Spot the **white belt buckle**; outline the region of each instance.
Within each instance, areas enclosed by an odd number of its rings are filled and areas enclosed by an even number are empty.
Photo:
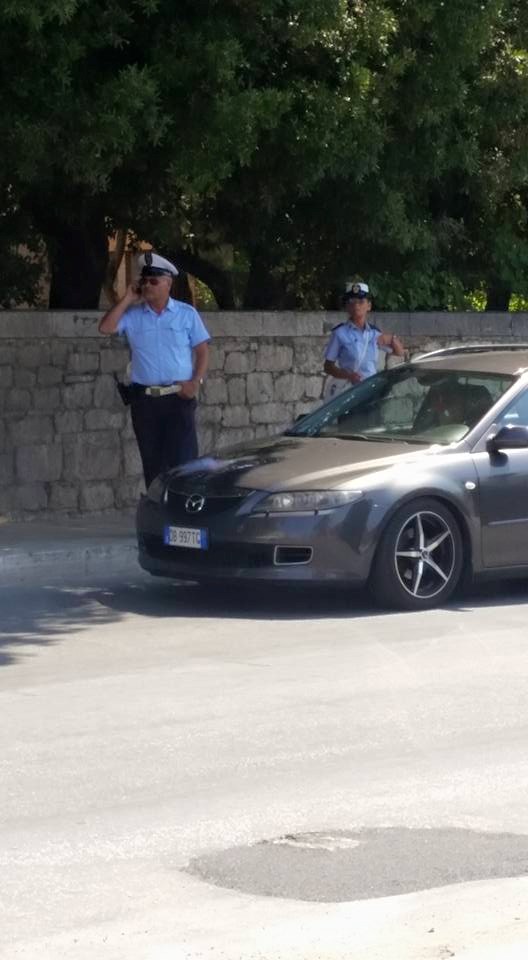
[[[148,396],[155,397],[162,397],[160,396],[175,394],[180,392],[182,388],[181,384],[176,384],[168,386],[153,386],[147,387],[145,391]]]

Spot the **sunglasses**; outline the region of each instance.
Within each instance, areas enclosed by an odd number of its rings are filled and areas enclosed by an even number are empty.
[[[142,277],[139,281],[139,285],[142,286],[149,284],[155,286],[159,284],[161,279],[168,279],[165,277]]]

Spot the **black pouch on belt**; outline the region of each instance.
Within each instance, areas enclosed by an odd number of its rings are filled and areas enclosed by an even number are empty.
[[[114,373],[114,378],[116,385],[118,391],[122,400],[125,405],[129,405],[131,402],[132,389],[130,385],[123,382],[118,379],[117,374]]]

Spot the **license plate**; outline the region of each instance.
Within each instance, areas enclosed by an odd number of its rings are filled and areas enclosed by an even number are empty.
[[[170,526],[165,528],[164,533],[164,545],[197,549],[208,549],[208,531],[205,529],[191,528],[176,526]]]

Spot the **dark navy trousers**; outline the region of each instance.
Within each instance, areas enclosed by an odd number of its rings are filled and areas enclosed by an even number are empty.
[[[132,422],[140,453],[147,488],[155,477],[164,470],[180,465],[199,456],[195,422],[196,399],[184,399],[175,394],[159,397],[151,397],[146,395],[143,390],[133,388],[131,403]]]

